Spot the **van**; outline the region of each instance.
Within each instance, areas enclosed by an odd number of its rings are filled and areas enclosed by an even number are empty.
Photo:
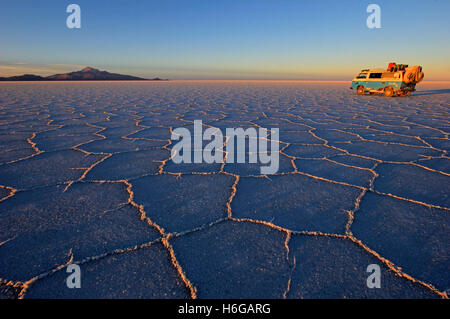
[[[404,96],[415,91],[415,85],[423,79],[423,74],[421,66],[413,66],[415,67],[388,68],[388,70],[382,69],[366,69],[361,71],[352,81],[352,87],[349,89],[354,89],[358,95],[363,95],[369,92],[372,96],[378,93],[382,93],[387,97],[391,97],[395,95]]]

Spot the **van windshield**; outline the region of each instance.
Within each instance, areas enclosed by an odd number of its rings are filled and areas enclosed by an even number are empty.
[[[361,73],[356,77],[359,79],[366,78],[367,77],[367,73]]]

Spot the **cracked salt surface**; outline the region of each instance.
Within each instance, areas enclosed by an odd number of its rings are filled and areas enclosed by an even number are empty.
[[[450,285],[449,159],[450,133],[448,84],[422,84],[414,96],[402,98],[356,96],[342,83],[275,82],[171,82],[160,83],[5,83],[0,86],[0,298],[322,298],[445,298]],[[280,171],[275,175],[259,176],[259,164],[175,164],[170,161],[171,133],[177,127],[192,128],[193,120],[202,120],[204,128],[280,128]],[[67,289],[65,266],[71,263],[80,264],[82,274],[82,289]],[[381,265],[382,289],[369,289],[366,285],[366,266],[373,263]]]

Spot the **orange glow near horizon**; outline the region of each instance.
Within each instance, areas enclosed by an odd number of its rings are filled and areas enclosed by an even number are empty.
[[[332,68],[327,66],[318,68],[311,66],[306,67],[302,66],[294,66],[290,67],[282,66],[248,66],[240,68],[232,66],[210,69],[206,67],[187,69],[183,68],[177,69],[173,69],[155,68],[153,72],[151,68],[145,67],[141,68],[133,67],[115,68],[117,67],[108,68],[108,66],[98,68],[109,72],[127,74],[147,78],[157,77],[178,80],[284,80],[288,81],[293,80],[342,81],[351,80],[361,69],[368,68],[383,68],[383,66],[366,64],[367,65],[359,65],[355,63],[355,65],[349,66],[343,66]],[[61,73],[66,73],[80,70],[86,66],[75,64],[46,64],[38,65],[23,63],[18,63],[14,64],[0,64],[0,76],[5,77],[29,74],[44,76]],[[426,81],[450,81],[450,67],[442,67],[442,65],[428,64],[423,65]]]

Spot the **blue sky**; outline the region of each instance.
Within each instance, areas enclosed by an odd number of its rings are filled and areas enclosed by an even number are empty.
[[[342,1],[226,0],[151,1],[147,0],[109,1],[92,0],[48,1],[0,0],[0,75],[31,73],[42,75],[77,70],[87,65],[110,71],[149,77],[159,76],[174,79],[301,79],[348,80],[364,67],[384,67],[391,61],[423,66],[427,80],[450,80],[450,0],[410,1],[377,1],[347,0]],[[81,29],[67,29],[66,24],[66,6],[74,2],[81,7]],[[366,8],[371,2],[381,6],[381,29],[368,29]]]

